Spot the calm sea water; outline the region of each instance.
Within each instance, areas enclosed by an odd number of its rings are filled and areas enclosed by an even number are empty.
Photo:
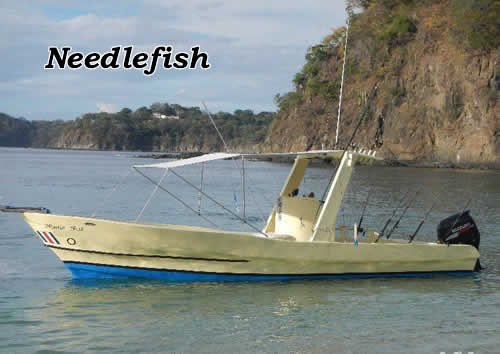
[[[402,168],[360,167],[355,170],[337,225],[358,222],[366,197],[371,194],[363,224],[379,230],[406,191],[419,194],[394,237],[401,237],[412,232],[435,198],[439,201],[417,239],[435,240],[436,224],[447,215],[458,212],[473,198],[469,206],[481,232],[481,261],[486,270],[466,278],[443,277],[414,279],[331,280],[252,283],[214,283],[172,284],[142,280],[126,281],[74,281],[57,257],[38,240],[19,215],[0,213],[0,352],[159,352],[257,352],[426,353],[500,353],[500,172]],[[155,187],[129,168],[133,164],[148,163],[152,161],[134,158],[134,153],[66,151],[0,148],[0,204],[48,207],[52,212],[74,215],[90,215],[97,209],[97,216],[125,220],[135,220]],[[246,162],[248,186],[246,214],[251,222],[261,228],[291,165],[262,162]],[[235,210],[234,197],[236,193],[240,215],[243,209],[239,172],[232,161],[219,161],[206,166],[203,189]],[[152,199],[139,220],[209,226],[160,190]],[[202,199],[201,212],[221,227],[248,230],[240,221]],[[300,194],[313,191],[320,196],[331,171],[321,165],[309,170]],[[166,175],[163,184],[197,210],[199,195],[172,175]],[[180,173],[193,183],[200,184],[200,166],[179,168]],[[162,171],[145,171],[160,180]],[[115,184],[122,179],[123,183],[109,196]]]

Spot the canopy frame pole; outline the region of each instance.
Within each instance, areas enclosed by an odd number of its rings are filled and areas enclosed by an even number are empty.
[[[175,195],[162,186],[157,184],[158,183],[148,176],[140,171],[140,170],[134,167],[135,170],[150,182],[156,185],[158,185],[159,188],[164,191],[187,208],[192,211],[213,226],[217,228],[219,228],[220,227],[204,216],[200,214],[194,209]],[[170,170],[171,172],[175,174],[173,170]]]
[[[165,169],[165,171],[160,180],[156,185],[142,209],[138,215],[135,220],[135,222],[139,222],[138,221],[149,204],[153,197],[156,193],[159,187],[164,179],[167,175],[169,170],[167,169]]]
[[[242,184],[243,202],[243,220],[246,220],[246,201],[245,184],[245,166],[244,162],[245,160],[243,156],[242,157]]]
[[[127,173],[123,175],[123,177],[115,184],[113,188],[105,197],[102,201],[95,209],[91,216],[93,219],[96,215],[98,210],[104,206],[104,205],[110,198],[117,189],[125,180],[129,175],[131,173],[132,169],[128,169]]]
[[[259,233],[263,235],[267,238],[270,237],[265,233],[263,232],[253,225],[249,223],[241,217],[227,208],[221,203],[216,200],[212,197],[201,190],[196,186],[177,173],[173,170],[171,170],[171,172],[184,182],[189,185],[193,188],[197,190],[202,194],[208,199],[229,213],[233,216],[237,218]]]
[[[217,127],[217,126],[213,118],[204,101],[202,101],[202,103],[209,118],[212,124],[216,130],[224,146],[226,152],[230,154],[230,150],[223,137],[223,136]],[[235,166],[239,171],[239,172],[243,179],[242,173],[243,175],[242,169],[239,168],[236,160],[233,156],[232,158],[230,158],[234,161]],[[237,212],[238,210],[237,205],[235,201],[235,205]],[[243,219],[245,219],[245,215],[243,212]],[[236,192],[234,192],[235,197],[236,199]]]
[[[229,153],[230,150],[229,150],[228,146],[225,141],[221,133],[217,127],[205,103],[205,102],[202,101],[202,103],[211,121],[219,136],[221,140],[222,141],[226,151],[227,152]]]
[[[203,188],[204,170],[204,163],[202,163],[201,166],[201,173],[200,190],[204,189]],[[202,195],[203,194],[199,193],[198,206],[198,212],[201,216],[201,207]]]
[[[224,146],[226,153],[230,153],[229,147],[227,145],[213,118],[204,101],[202,101],[204,108],[210,119],[212,124],[216,130]],[[261,214],[261,218],[264,223],[266,222],[266,218],[260,206],[256,200],[249,186],[249,195],[253,200],[259,210]],[[246,201],[245,192],[243,192],[243,198],[244,202],[243,209],[243,219],[246,220]],[[239,170],[241,175],[245,174],[243,173],[244,166],[240,169],[234,157],[232,157],[235,167]],[[243,183],[245,177],[242,175]],[[245,157],[241,156],[243,160],[243,158]],[[250,177],[248,176],[248,177],[250,181]],[[270,204],[275,204],[271,202]]]

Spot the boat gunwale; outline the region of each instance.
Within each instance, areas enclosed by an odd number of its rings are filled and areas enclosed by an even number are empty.
[[[222,234],[231,236],[246,237],[269,241],[273,241],[310,244],[336,244],[340,245],[351,244],[352,242],[334,240],[332,241],[306,241],[282,239],[269,237],[265,237],[260,234],[255,232],[239,231],[231,231],[219,229],[213,229],[195,226],[186,225],[168,224],[148,223],[128,221],[91,217],[78,216],[59,214],[42,214],[43,216],[54,217],[72,218],[82,220],[90,220],[103,221],[108,223],[132,226],[144,227],[159,230],[171,230],[179,232],[197,232],[209,234]],[[453,244],[449,245],[426,241],[414,241],[410,243],[403,239],[399,239],[381,240],[377,242],[373,242],[363,239],[358,239],[359,245],[369,245],[374,247],[387,246],[417,246],[450,247],[472,247],[471,245],[463,244]],[[40,213],[26,212],[22,215],[40,215]]]

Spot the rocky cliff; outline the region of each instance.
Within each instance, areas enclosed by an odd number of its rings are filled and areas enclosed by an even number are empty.
[[[378,150],[380,155],[389,160],[427,166],[500,167],[500,116],[497,102],[500,85],[498,73],[498,35],[485,34],[488,42],[466,41],[468,33],[459,33],[460,13],[456,3],[451,1],[366,1],[360,14],[353,15],[348,41],[345,79],[339,135],[341,147],[346,142],[374,84],[378,85],[378,93],[355,141],[357,145]],[[341,28],[326,38],[323,42],[309,50],[303,70],[295,76],[296,91],[275,98],[281,109],[262,148],[274,151],[334,148],[339,90],[344,48],[345,29]],[[498,10],[498,1],[482,2],[496,5],[492,8]],[[495,22],[498,26],[498,11]]]

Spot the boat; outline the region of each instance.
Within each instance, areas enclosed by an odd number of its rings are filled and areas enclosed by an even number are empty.
[[[349,230],[344,226],[336,233],[336,219],[354,168],[359,163],[370,163],[378,159],[375,151],[354,149],[352,143],[377,91],[376,82],[350,137],[343,149],[309,151],[292,153],[256,154],[231,153],[204,103],[208,115],[227,151],[159,163],[133,166],[135,170],[156,186],[155,190],[162,189],[192,212],[214,226],[210,228],[185,225],[155,224],[132,221],[128,222],[98,218],[51,214],[45,207],[38,210],[18,209],[39,239],[59,257],[75,278],[113,278],[132,277],[160,279],[170,281],[246,281],[343,278],[400,277],[428,276],[437,274],[468,275],[480,269],[479,256],[479,231],[469,211],[464,210],[443,220],[438,226],[438,236],[435,242],[416,241],[415,237],[426,218],[421,221],[416,231],[406,240],[389,238],[408,208],[409,203],[389,232],[384,232],[391,221],[391,217],[379,233],[368,227],[368,238],[358,238],[362,219]],[[245,177],[244,162],[256,158],[294,158],[294,163],[263,229],[261,229],[223,205],[213,197],[174,171],[179,167],[226,159],[241,160],[241,174],[244,192]],[[223,230],[170,191],[141,171],[148,168],[160,168],[165,170],[162,179],[170,171],[204,197],[250,227],[252,231],[247,232]],[[334,161],[337,167],[334,171],[322,197],[297,195],[298,189],[310,164],[315,159]],[[335,148],[339,143],[339,126],[347,48],[347,38],[352,11],[347,9],[348,15],[336,129]],[[16,209],[3,208],[11,212]]]
[[[354,168],[360,163],[370,163],[379,159],[374,151],[346,149],[340,150],[324,150],[277,154],[212,153],[190,158],[143,165],[132,166],[156,185],[156,189],[162,189],[177,198],[174,194],[142,172],[151,168],[160,168],[184,178],[175,171],[179,167],[226,159],[242,159],[283,157],[294,158],[293,165],[264,227],[260,229],[222,205],[220,206],[249,225],[253,231],[234,231],[194,226],[111,220],[101,218],[52,214],[47,211],[22,210],[23,217],[43,244],[55,253],[76,279],[101,278],[152,278],[174,282],[197,281],[243,281],[313,279],[431,276],[440,274],[455,275],[469,275],[479,268],[479,232],[468,211],[463,211],[440,222],[437,242],[389,238],[367,226],[368,237],[358,237],[355,224],[352,231],[342,228],[338,233],[335,227],[338,213]],[[321,159],[335,162],[336,168],[322,198],[297,195],[297,189],[313,159]],[[190,185],[219,206],[215,198],[197,186]]]

